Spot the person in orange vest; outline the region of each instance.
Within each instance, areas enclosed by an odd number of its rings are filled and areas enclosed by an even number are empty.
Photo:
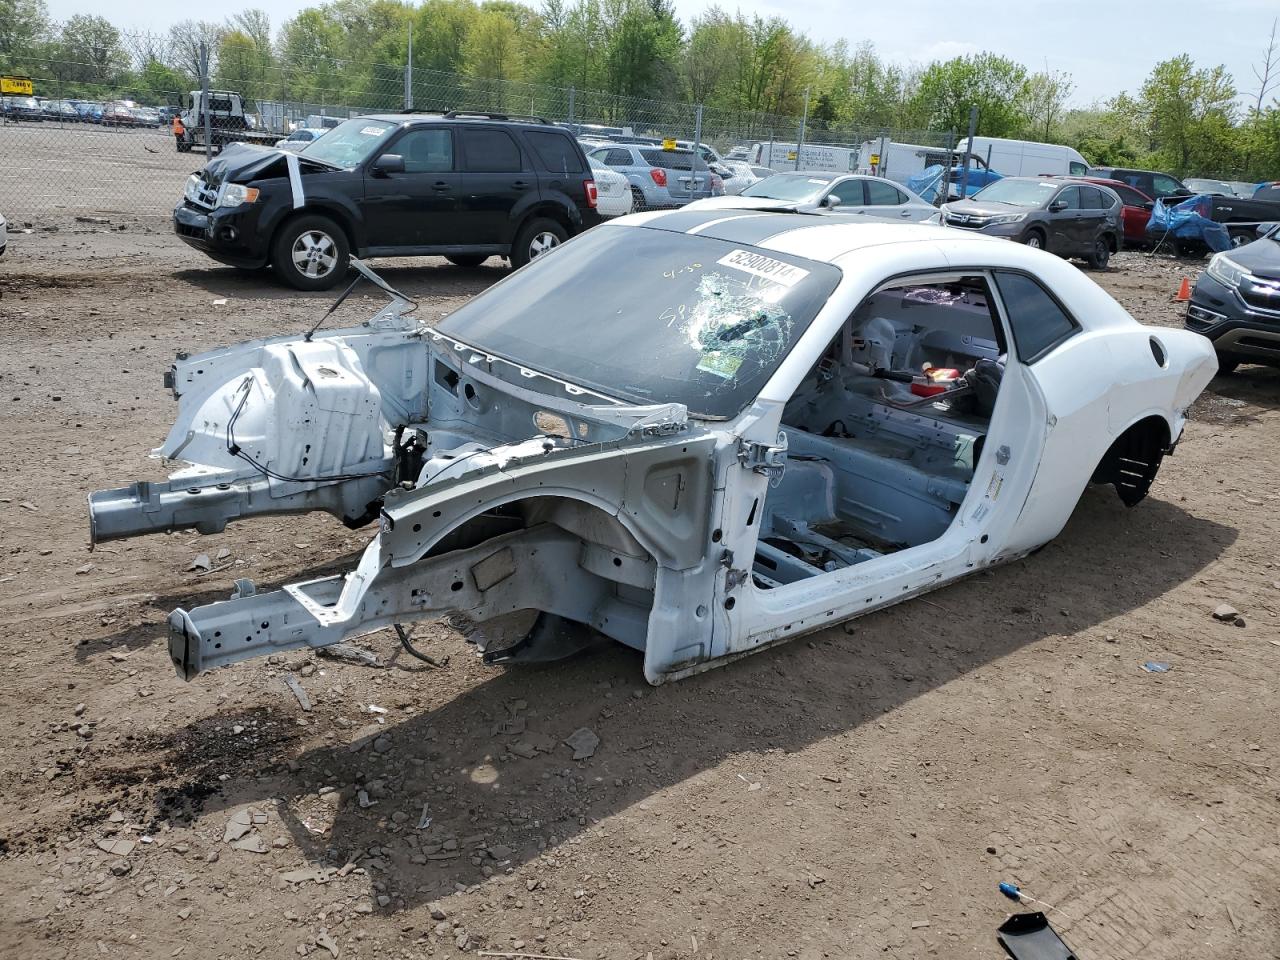
[[[183,152],[183,142],[185,138],[185,128],[180,114],[175,114],[172,121],[172,131],[175,137],[178,152]]]

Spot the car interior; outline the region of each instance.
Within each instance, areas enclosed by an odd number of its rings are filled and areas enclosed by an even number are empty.
[[[877,291],[861,304],[787,403],[782,420],[788,443],[786,469],[751,514],[760,513],[760,532],[753,567],[755,585],[770,589],[931,541],[947,530],[966,495],[980,457],[1003,371],[1006,348],[986,278],[972,275],[933,282],[906,281]]]

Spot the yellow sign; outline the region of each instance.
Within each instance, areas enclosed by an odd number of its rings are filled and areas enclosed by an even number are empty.
[[[662,149],[665,151],[673,151],[677,149],[677,144],[675,139],[668,139],[670,138],[662,140]]]
[[[11,76],[0,76],[0,94],[29,96],[33,95],[33,84],[31,78]]]
[[[869,160],[870,165],[874,166],[879,164],[880,160],[880,155],[875,153],[870,155]]]
[[[797,159],[797,155],[796,151],[789,151],[787,154],[787,160],[795,161]]]

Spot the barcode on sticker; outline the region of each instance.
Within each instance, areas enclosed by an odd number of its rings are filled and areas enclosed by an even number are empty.
[[[806,277],[809,271],[770,257],[740,249],[735,249],[717,261],[720,265],[743,271],[786,287],[791,287]]]

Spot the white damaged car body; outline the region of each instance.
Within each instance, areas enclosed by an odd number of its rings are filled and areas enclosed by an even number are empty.
[[[291,647],[315,647],[457,610],[481,626],[477,643],[490,661],[551,659],[602,634],[643,652],[646,679],[663,682],[931,590],[981,568],[1022,556],[1058,535],[1089,481],[1112,483],[1128,504],[1143,498],[1163,457],[1181,437],[1186,409],[1217,370],[1211,346],[1197,334],[1140,325],[1078,269],[1044,252],[936,227],[839,223],[800,214],[715,210],[640,214],[597,227],[489,289],[433,328],[418,322],[400,297],[359,328],[261,340],[178,360],[167,377],[179,400],[178,419],[157,456],[190,464],[169,479],[90,495],[91,530],[96,541],[189,527],[208,533],[254,515],[324,510],[355,526],[378,519],[379,528],[354,571],[261,593],[242,580],[232,599],[170,614],[170,653],[180,677]],[[498,650],[483,628],[521,611],[532,628]]]

